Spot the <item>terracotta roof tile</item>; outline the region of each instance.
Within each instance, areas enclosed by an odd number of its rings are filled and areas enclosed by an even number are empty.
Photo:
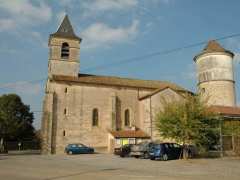
[[[192,94],[195,94],[189,91],[183,90],[185,91],[179,90],[181,89],[175,90],[177,89],[172,89],[172,88],[167,86],[163,88],[159,88],[150,93],[143,96],[139,97],[139,100],[143,100],[152,96],[153,96],[158,93],[169,88],[170,89],[174,91],[180,95],[184,97],[183,95],[187,93],[194,95]]]
[[[196,60],[199,56],[207,53],[222,52],[230,54],[231,56],[235,56],[234,55],[231,51],[225,49],[215,40],[210,40],[206,46],[204,48],[200,54],[199,54],[194,57],[194,61],[196,61]]]
[[[209,109],[212,111],[221,115],[234,116],[240,117],[240,107],[236,107],[222,106],[211,106]]]
[[[150,138],[150,136],[146,134],[146,133],[141,130],[123,130],[121,131],[110,131],[111,134],[116,138]]]
[[[129,87],[138,88],[157,89],[162,89],[168,87],[169,87],[175,90],[186,91],[190,92],[189,91],[173,83],[172,83],[165,81],[144,80],[134,79],[124,78],[109,76],[87,75],[89,74],[79,74],[79,76],[78,77],[74,77],[58,75],[54,75],[52,78],[52,80],[57,81],[72,82],[79,83],[91,84],[106,85],[112,86]]]

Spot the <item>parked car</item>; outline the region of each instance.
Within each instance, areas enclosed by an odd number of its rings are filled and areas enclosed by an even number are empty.
[[[119,155],[121,157],[126,157],[130,155],[131,149],[133,145],[131,144],[125,144],[127,145],[123,145],[123,146],[119,148],[115,148],[114,150],[114,154],[117,155]]]
[[[150,157],[149,152],[152,147],[153,147],[154,143],[152,142],[142,142],[142,143],[135,145],[134,144],[132,148],[131,149],[130,156],[136,157],[137,158],[141,157],[142,158],[146,158],[146,159]]]
[[[158,144],[154,144],[150,151],[150,159],[153,160],[158,159],[166,161],[170,159],[179,159],[181,157],[182,147],[181,145],[174,143],[160,143]]]
[[[90,154],[94,153],[94,149],[83,144],[68,144],[65,149],[65,152],[68,154]]]

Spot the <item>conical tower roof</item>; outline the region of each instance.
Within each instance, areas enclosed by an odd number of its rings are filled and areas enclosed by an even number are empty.
[[[54,37],[60,37],[65,38],[76,39],[80,41],[81,41],[81,38],[76,35],[75,34],[72,26],[70,21],[67,14],[66,16],[65,14],[65,16],[62,22],[57,31],[57,32],[54,33],[49,36]]]
[[[198,55],[194,57],[194,61],[196,61],[196,59],[200,56],[204,54],[209,53],[221,52],[229,54],[233,57],[234,55],[231,51],[227,50],[220,45],[216,40],[210,40],[208,43],[200,53],[199,55],[198,53]]]

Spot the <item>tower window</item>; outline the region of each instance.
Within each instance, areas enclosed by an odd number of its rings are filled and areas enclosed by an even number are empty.
[[[67,93],[68,89],[66,87],[65,89],[65,93]]]
[[[65,116],[67,113],[67,109],[65,107],[64,112]]]
[[[94,108],[92,112],[92,126],[98,126],[98,118],[99,120],[98,113],[98,109],[96,108]]]
[[[126,108],[125,112],[124,116],[125,114],[124,125],[126,126],[130,126],[130,112],[128,108],[127,110]]]
[[[66,42],[62,44],[61,51],[61,58],[66,59],[70,58],[69,57],[69,47],[68,42],[67,44]]]
[[[65,138],[66,134],[65,129],[63,132],[63,135]]]

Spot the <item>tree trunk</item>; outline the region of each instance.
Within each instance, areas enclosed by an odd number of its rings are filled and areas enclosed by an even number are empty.
[[[189,153],[188,152],[188,146],[184,144],[183,145],[183,159],[187,160],[188,158]]]
[[[0,153],[3,152],[4,152],[4,141],[3,137],[1,137],[0,142]]]

